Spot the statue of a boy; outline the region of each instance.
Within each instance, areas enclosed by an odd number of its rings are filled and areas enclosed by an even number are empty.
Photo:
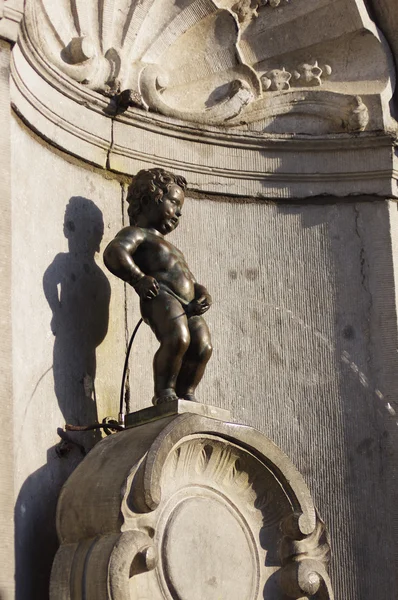
[[[201,379],[212,352],[209,330],[202,316],[211,306],[211,298],[206,288],[197,283],[186,262],[182,253],[164,237],[177,227],[182,210],[187,183],[185,179],[159,168],[141,170],[133,179],[128,192],[130,226],[121,230],[107,247],[104,254],[105,264],[111,272],[134,287],[140,298],[141,313],[144,321],[150,326],[161,344],[154,358],[154,405],[179,399],[195,401],[195,390]]]

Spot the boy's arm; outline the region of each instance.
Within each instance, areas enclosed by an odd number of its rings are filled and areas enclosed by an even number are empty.
[[[159,291],[159,287],[157,282],[153,277],[147,276],[141,271],[134,261],[132,257],[137,248],[144,240],[144,236],[140,230],[132,227],[128,227],[119,232],[115,238],[108,245],[104,252],[104,262],[107,268],[116,276],[133,286],[140,297],[149,299],[155,297]]]
[[[145,275],[134,262],[132,256],[140,244],[143,240],[142,234],[137,230],[133,228],[125,228],[119,232],[113,240],[109,243],[104,252],[104,262],[107,268],[115,275],[133,286]]]
[[[212,303],[212,299],[206,287],[200,284],[195,281],[194,285],[195,293],[195,299],[191,303],[191,308],[194,314],[200,315],[206,312],[210,307]]]

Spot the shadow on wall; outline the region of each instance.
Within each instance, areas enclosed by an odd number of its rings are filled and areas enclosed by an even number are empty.
[[[110,296],[110,286],[108,280],[94,260],[95,253],[99,251],[104,229],[102,213],[92,201],[82,197],[72,197],[66,207],[63,232],[68,241],[68,252],[58,254],[46,270],[43,279],[44,292],[53,314],[50,326],[55,337],[53,355],[53,368],[55,393],[65,422],[78,425],[90,424],[97,421],[97,411],[95,389],[96,361],[96,349],[107,334]],[[83,446],[63,445],[51,448],[47,454],[47,464],[28,477],[20,491],[15,510],[16,600],[48,600],[51,567],[58,546],[55,525],[56,504],[61,487],[82,459],[84,454],[101,438],[99,433],[87,433],[71,433],[70,437]]]
[[[59,494],[63,485],[73,471],[81,461],[82,455],[77,447],[73,448],[66,458],[59,458],[55,446],[47,451],[47,463],[27,478],[20,491],[15,508],[15,522],[16,600],[48,600],[51,568],[58,546],[56,530],[56,507]]]
[[[69,252],[58,254],[46,271],[43,278],[44,292],[53,314],[51,328],[55,338],[53,357],[53,366],[55,390],[59,405],[66,422],[77,425],[91,424],[97,420],[97,412],[95,390],[96,358],[96,348],[104,339],[108,328],[110,293],[110,286],[107,278],[94,260],[95,253],[99,251],[104,229],[102,213],[91,200],[80,197],[72,197],[66,208],[64,222],[64,234],[68,241]]]

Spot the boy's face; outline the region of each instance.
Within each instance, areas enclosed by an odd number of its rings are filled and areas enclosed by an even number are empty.
[[[151,226],[164,235],[166,235],[172,231],[178,226],[182,208],[184,201],[184,192],[177,184],[171,184],[167,193],[163,195],[161,203],[153,204],[148,212],[148,216],[151,222]]]

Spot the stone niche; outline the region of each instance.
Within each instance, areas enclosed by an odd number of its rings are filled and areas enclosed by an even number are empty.
[[[41,480],[41,455],[58,440],[55,431],[64,421],[52,408],[55,394],[49,378],[38,392],[41,404],[28,413],[26,404],[52,359],[51,317],[42,292],[42,275],[53,256],[63,248],[51,221],[62,231],[64,205],[71,196],[88,195],[104,210],[106,236],[123,224],[121,180],[142,168],[163,167],[186,176],[194,201],[186,204],[186,217],[193,229],[175,232],[198,266],[204,264],[199,239],[207,251],[206,282],[215,282],[214,330],[222,348],[203,397],[209,402],[232,408],[239,418],[263,430],[287,451],[304,474],[331,528],[335,550],[333,583],[344,599],[387,597],[395,585],[396,425],[397,356],[396,351],[397,211],[393,200],[398,198],[396,132],[392,100],[396,72],[389,43],[397,55],[397,0],[261,0],[57,0],[26,0],[18,40],[12,51],[11,103],[17,118],[13,123],[14,180],[12,226],[14,267],[21,277],[13,282],[13,344],[16,424],[28,414],[30,427],[23,430],[22,454],[16,453],[18,481],[32,473],[18,505],[31,511],[18,522],[42,543],[42,524],[51,519],[44,491],[55,493],[53,466]],[[179,415],[136,426],[100,442],[71,477],[61,495],[58,512],[59,549],[52,574],[52,600],[175,599],[240,600],[244,599],[333,598],[325,568],[330,547],[304,481],[282,452],[255,430],[231,423],[227,414]],[[103,345],[96,383],[104,407],[115,399],[116,358],[122,362],[125,306],[131,301],[115,288],[111,298],[120,308]],[[28,600],[36,593],[29,584],[40,571],[30,557],[41,553],[17,531],[25,550],[16,577]],[[21,17],[22,1],[0,0],[0,32]],[[27,239],[40,253],[28,265],[22,256]],[[231,246],[231,232],[238,232],[238,223],[250,232]],[[33,194],[36,204],[29,220],[25,220],[26,199]],[[26,298],[30,298],[35,328],[27,328]],[[383,35],[367,11],[373,5],[372,15],[384,15]],[[214,226],[221,235],[217,244],[207,234]],[[244,340],[243,357],[235,352],[236,339]],[[150,396],[139,392],[136,408],[143,406]],[[328,207],[311,199],[327,195]],[[45,433],[40,414],[49,414]],[[16,24],[6,38],[16,40]],[[233,302],[221,290],[232,288]],[[204,546],[190,546],[201,535]],[[264,391],[263,379],[269,375],[269,387]],[[151,355],[150,340],[143,347]]]
[[[52,600],[246,600],[301,598],[311,597],[332,600],[334,596],[326,569],[329,558],[329,545],[324,525],[316,513],[308,490],[301,476],[286,456],[271,441],[254,429],[222,420],[230,417],[228,411],[181,401],[172,409],[143,409],[147,422],[137,422],[126,430],[101,441],[89,454],[64,485],[58,505],[57,528],[61,545],[54,562],[51,584]]]

